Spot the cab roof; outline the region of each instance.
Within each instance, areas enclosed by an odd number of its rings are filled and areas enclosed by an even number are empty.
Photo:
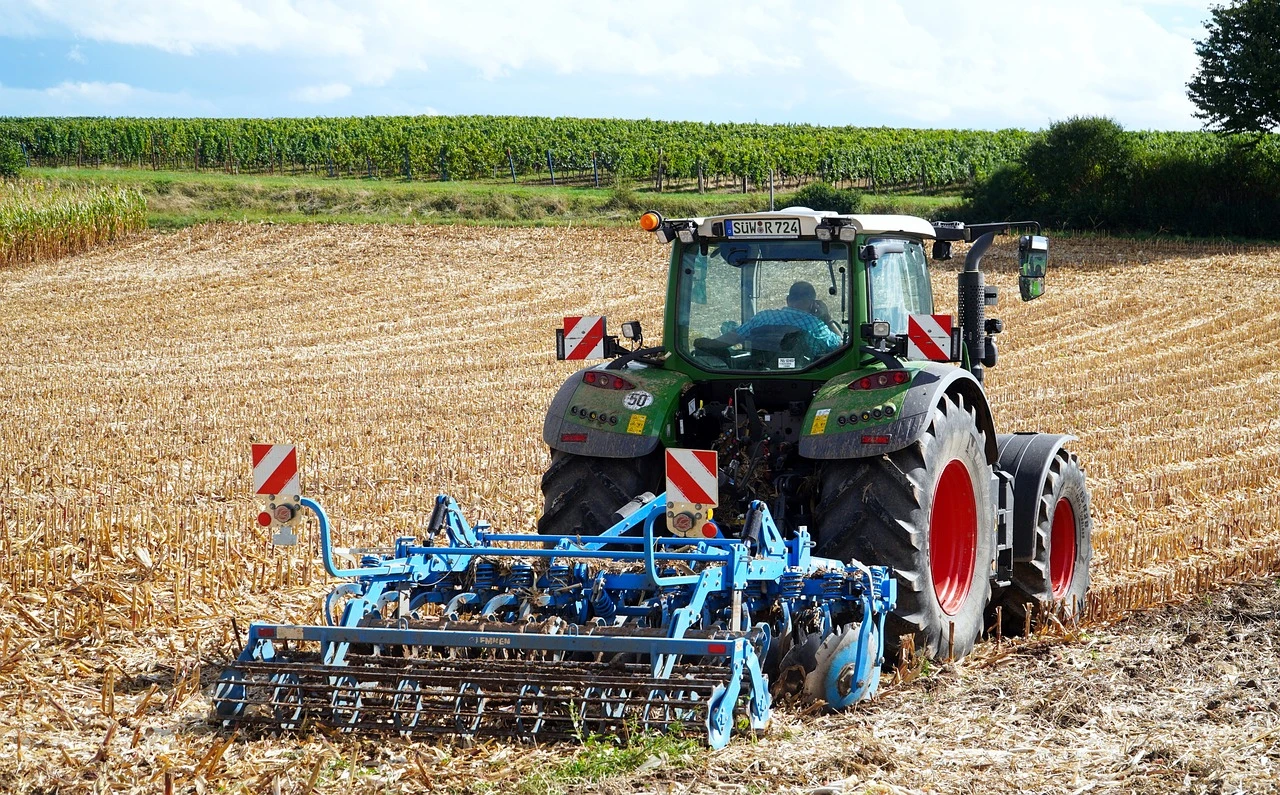
[[[698,218],[680,219],[693,222],[700,237],[722,237],[723,221],[757,219],[770,220],[795,218],[800,222],[800,237],[814,237],[819,224],[824,222],[855,227],[859,233],[872,234],[900,234],[929,239],[935,238],[936,233],[932,224],[921,218],[905,215],[877,214],[856,214],[844,215],[830,211],[821,211],[795,206],[778,210],[753,213],[738,213]],[[712,227],[720,225],[721,234],[716,234]]]

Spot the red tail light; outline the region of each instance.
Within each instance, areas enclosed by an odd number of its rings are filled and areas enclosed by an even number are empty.
[[[911,376],[907,370],[889,370],[860,378],[848,386],[849,390],[871,390],[902,385],[910,382]]]
[[[601,388],[617,390],[631,390],[635,388],[634,384],[614,374],[597,370],[588,370],[583,375],[583,381],[587,384]]]

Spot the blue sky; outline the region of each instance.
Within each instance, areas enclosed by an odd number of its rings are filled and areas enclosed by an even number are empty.
[[[843,0],[839,2],[609,2],[584,0],[448,3],[405,0],[206,0],[0,0],[0,115],[278,116],[472,113],[963,128],[1038,127],[1075,115],[1108,115],[1130,129],[1198,129],[1184,86],[1196,68],[1193,40],[1203,35],[1210,0]]]

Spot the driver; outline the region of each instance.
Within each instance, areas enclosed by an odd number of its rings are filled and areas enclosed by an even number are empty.
[[[817,300],[814,286],[807,281],[800,280],[792,284],[787,295],[786,306],[782,308],[762,310],[736,329],[710,341],[714,347],[727,346],[740,343],[749,338],[753,330],[765,326],[790,326],[805,332],[810,341],[810,346],[815,356],[821,356],[839,347],[842,342],[837,326],[830,318],[825,306]]]

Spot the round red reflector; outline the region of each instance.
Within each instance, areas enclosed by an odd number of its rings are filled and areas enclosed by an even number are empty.
[[[702,535],[706,538],[716,538],[718,531],[714,523],[710,522],[706,522],[702,527]]]
[[[272,522],[272,515],[264,510],[258,515],[257,520],[260,525],[264,527],[270,526]]]
[[[689,531],[693,525],[693,518],[688,512],[682,512],[674,517],[673,523],[676,530],[682,533]]]
[[[907,383],[910,379],[909,374],[905,371],[895,371],[893,378],[896,384],[902,384]]]
[[[292,507],[288,505],[278,505],[274,510],[274,516],[276,520],[282,523],[288,523],[294,516],[294,511]]]
[[[870,377],[865,377],[859,381],[859,384],[862,389],[869,389],[873,386]]]

